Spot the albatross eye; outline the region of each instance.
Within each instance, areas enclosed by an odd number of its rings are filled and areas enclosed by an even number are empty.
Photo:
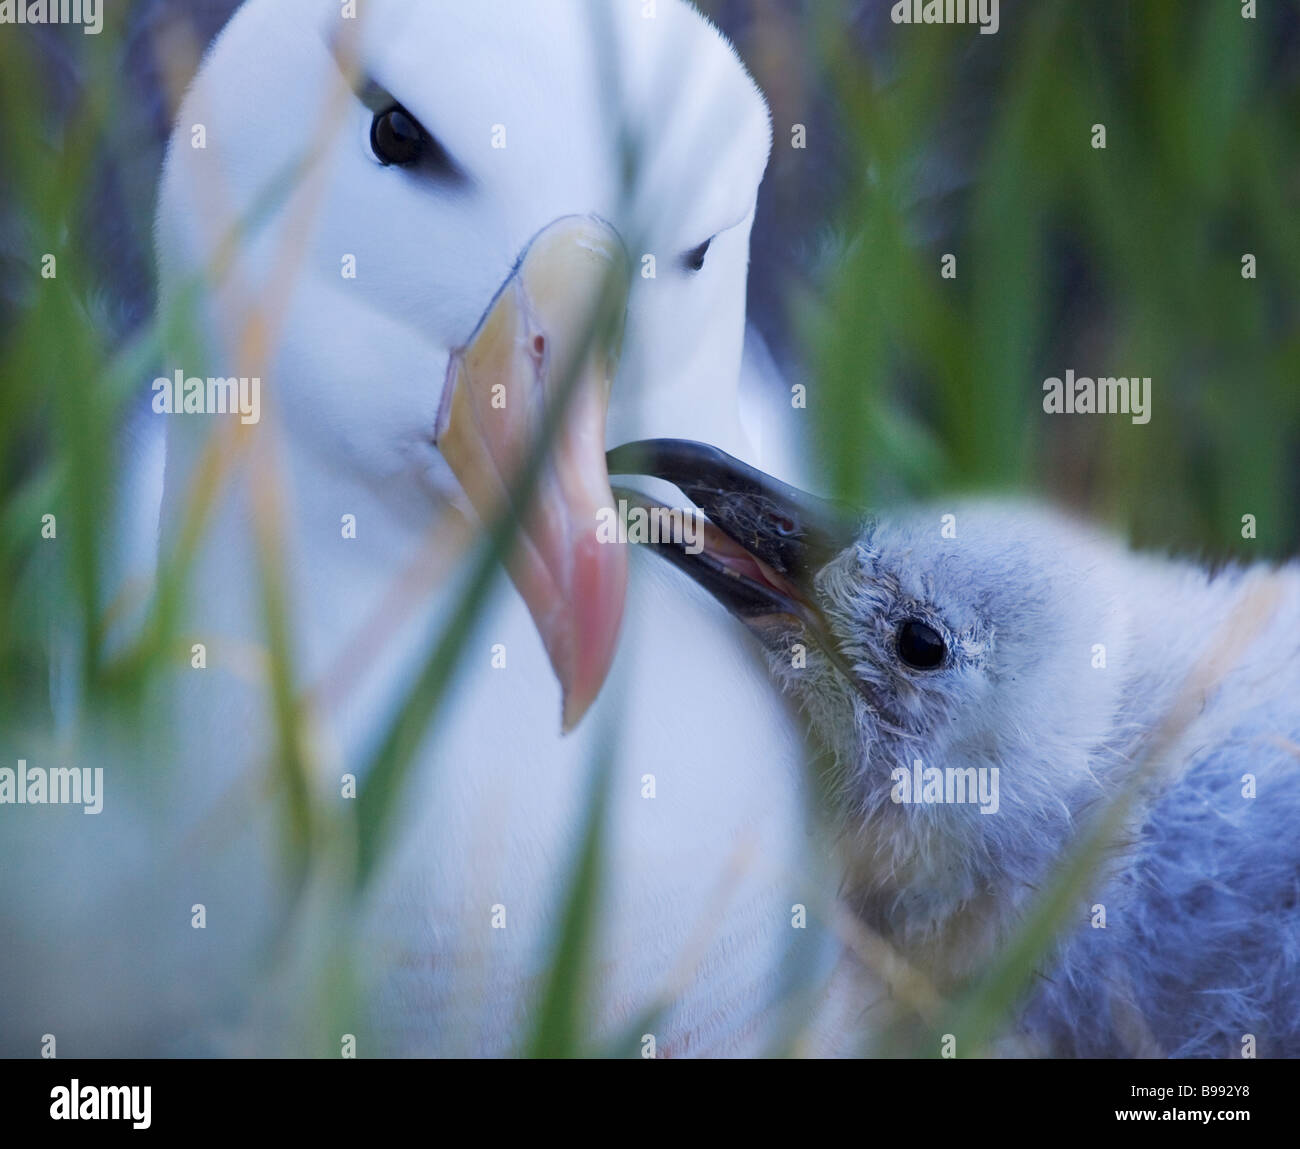
[[[376,157],[385,165],[407,166],[416,162],[424,155],[429,138],[417,121],[398,105],[375,115],[371,129],[371,147]]]
[[[925,670],[937,668],[943,661],[946,653],[946,647],[942,637],[930,626],[916,619],[908,619],[899,628],[896,643],[897,653],[901,660],[912,668]]]
[[[683,257],[683,265],[688,271],[697,272],[703,269],[706,257],[711,245],[713,237],[711,237],[697,247],[686,253]]]

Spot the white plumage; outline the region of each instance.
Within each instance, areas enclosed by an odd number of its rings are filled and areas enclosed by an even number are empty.
[[[203,362],[172,364],[198,376],[247,374],[264,364],[263,419],[235,452],[195,565],[183,634],[209,646],[209,670],[179,676],[176,804],[191,822],[177,898],[221,903],[222,931],[199,964],[208,987],[185,1007],[201,1024],[219,1010],[230,1022],[224,1038],[197,1036],[197,1047],[290,1050],[303,1039],[293,1020],[300,968],[291,963],[269,1010],[246,993],[276,900],[272,813],[263,788],[272,735],[256,653],[263,634],[256,540],[259,520],[280,545],[299,680],[308,695],[321,801],[338,801],[341,776],[363,764],[455,602],[455,572],[473,514],[430,438],[451,352],[464,344],[533,236],[563,215],[593,215],[613,222],[630,245],[633,271],[622,360],[610,403],[608,442],[664,433],[704,438],[746,455],[739,396],[748,237],[770,138],[764,102],[727,43],[686,4],[546,4],[370,2],[353,25],[332,0],[249,0],[215,44],[182,109],[162,184],[157,231],[165,308],[289,166],[323,143],[319,163],[241,239],[229,277],[202,301]],[[560,694],[536,629],[517,593],[504,583],[477,629],[444,717],[420,749],[394,855],[371,895],[364,924],[321,919],[366,941],[367,1010],[337,1022],[375,1053],[506,1053],[525,1037],[582,820],[589,767],[612,720],[618,725],[591,1039],[608,1037],[667,993],[681,1002],[655,1029],[660,1054],[757,1052],[771,1036],[777,965],[791,939],[791,904],[817,903],[824,892],[804,869],[800,738],[746,644],[703,594],[684,597],[671,572],[635,558],[621,642],[605,692],[575,734],[559,735]],[[466,177],[453,183],[380,165],[369,148],[374,112],[350,91],[340,61],[417,116]],[[174,418],[169,425],[161,536],[164,553],[176,542],[214,421]],[[616,131],[622,115],[640,152],[626,196]],[[680,258],[711,238],[703,270],[690,272]],[[260,306],[267,323],[248,343],[249,306]],[[356,539],[341,538],[342,516],[355,515]],[[607,58],[599,37],[606,20],[616,50]],[[343,257],[355,256],[356,279],[340,275]],[[492,929],[493,907],[504,907],[506,929]],[[207,148],[190,146],[201,123]]]

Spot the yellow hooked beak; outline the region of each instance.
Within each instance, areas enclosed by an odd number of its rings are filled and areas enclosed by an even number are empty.
[[[541,435],[548,414],[568,385],[567,405],[527,504],[519,508],[519,528],[507,562],[508,570],[535,623],[563,691],[563,729],[572,730],[597,696],[614,656],[626,592],[627,557],[624,545],[597,540],[598,512],[614,504],[605,459],[605,427],[611,381],[617,367],[626,302],[629,261],[620,237],[609,225],[591,216],[561,217],[537,235],[485,314],[470,342],[451,357],[437,425],[437,445],[481,518],[490,523],[508,511],[516,497],[515,485]]]

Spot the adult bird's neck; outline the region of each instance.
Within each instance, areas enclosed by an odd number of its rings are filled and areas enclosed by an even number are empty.
[[[367,481],[344,462],[332,461],[288,436],[266,435],[260,427],[242,443],[233,435],[213,465],[215,436],[197,436],[184,426],[169,434],[160,531],[161,554],[167,557],[192,525],[200,491],[209,496],[203,535],[190,570],[184,624],[189,640],[257,648],[264,643],[267,572],[278,568],[298,681],[313,685],[357,670],[344,664],[374,656],[386,636],[400,643],[403,627],[423,632],[436,604],[435,588],[463,553],[470,534],[463,515],[411,477],[395,477],[389,482]]]

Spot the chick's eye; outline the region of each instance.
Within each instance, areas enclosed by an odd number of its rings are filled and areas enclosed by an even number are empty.
[[[916,619],[909,619],[900,626],[897,636],[896,648],[899,658],[906,664],[915,669],[935,669],[942,663],[946,654],[946,647],[942,636],[930,626]]]
[[[683,258],[683,264],[688,271],[697,272],[703,269],[706,257],[711,245],[713,236],[687,253]]]
[[[385,165],[407,166],[419,160],[424,152],[427,136],[418,123],[401,106],[396,106],[375,115],[371,129],[371,147],[376,157]]]

